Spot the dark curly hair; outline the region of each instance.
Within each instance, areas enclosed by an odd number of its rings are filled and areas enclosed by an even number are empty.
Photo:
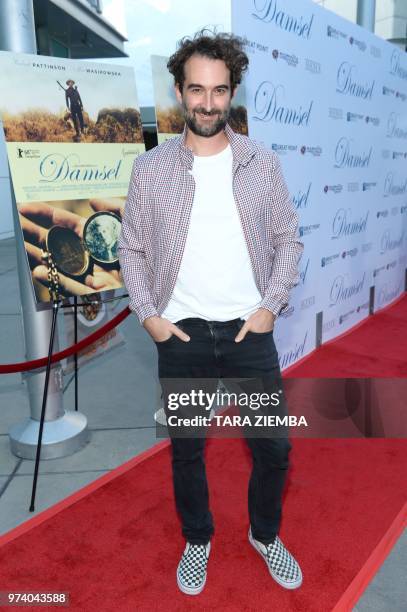
[[[207,28],[204,28],[196,33],[192,38],[186,37],[182,38],[178,43],[177,50],[169,59],[167,66],[169,72],[173,75],[175,84],[178,84],[180,91],[182,91],[185,78],[184,71],[184,64],[193,54],[197,54],[210,58],[223,60],[230,71],[231,92],[241,81],[243,72],[247,69],[249,60],[243,49],[244,42],[242,38],[229,33],[218,33]]]

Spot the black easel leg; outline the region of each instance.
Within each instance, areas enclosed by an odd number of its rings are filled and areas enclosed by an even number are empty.
[[[37,446],[32,492],[32,493],[29,511],[34,512],[34,506],[38,472],[41,449],[43,428],[45,413],[47,398],[51,365],[51,360],[53,349],[54,339],[58,308],[58,303],[56,300],[53,304],[53,312],[51,330],[49,346],[48,359],[47,363],[42,406],[39,431]]]
[[[79,410],[78,409],[78,355],[76,351],[74,354],[74,368],[75,382],[74,380],[75,388],[75,411]],[[78,341],[78,334],[77,315],[77,311],[78,305],[76,296],[74,296],[74,343],[76,344]]]

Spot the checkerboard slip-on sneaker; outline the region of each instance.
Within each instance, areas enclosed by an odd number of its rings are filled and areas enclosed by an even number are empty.
[[[177,569],[177,580],[178,586],[182,592],[191,595],[199,594],[205,586],[207,574],[207,564],[211,545],[209,541],[207,544],[192,544],[187,542],[185,549]]]
[[[297,562],[285,547],[280,538],[276,536],[273,543],[266,545],[254,539],[250,527],[249,532],[249,540],[252,545],[265,561],[271,575],[278,584],[287,589],[295,589],[301,586],[303,578],[301,570]]]

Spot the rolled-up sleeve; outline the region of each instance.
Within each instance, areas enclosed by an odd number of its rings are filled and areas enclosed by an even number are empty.
[[[280,160],[278,155],[273,153],[272,182],[269,207],[266,214],[266,227],[268,241],[273,254],[272,261],[272,267],[265,295],[260,306],[269,310],[277,316],[287,309],[290,291],[299,281],[298,263],[302,254],[304,246],[299,239],[298,216],[287,187],[283,174]]]
[[[141,194],[139,180],[138,161],[137,157],[133,164],[129,187],[118,244],[118,255],[123,278],[129,297],[129,308],[135,312],[141,324],[147,318],[158,314],[154,303],[152,291],[152,271],[147,264],[144,240]]]

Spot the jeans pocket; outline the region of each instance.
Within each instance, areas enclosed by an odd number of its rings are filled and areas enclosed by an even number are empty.
[[[255,336],[265,336],[271,334],[273,334],[274,329],[271,330],[263,332],[255,332],[250,330],[246,333],[251,334],[252,334]]]
[[[154,341],[156,345],[160,345],[160,346],[170,342],[175,336],[175,334],[171,334],[171,336],[169,338],[162,341]]]

